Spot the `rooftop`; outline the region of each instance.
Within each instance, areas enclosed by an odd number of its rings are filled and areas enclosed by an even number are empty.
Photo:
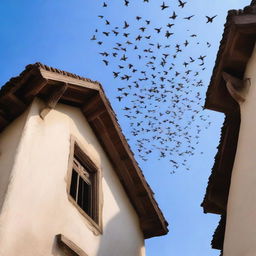
[[[167,228],[168,224],[163,215],[154,198],[154,195],[135,159],[131,150],[122,132],[110,103],[106,97],[102,87],[98,82],[67,72],[44,65],[40,63],[36,63],[27,66],[23,72],[18,76],[10,79],[0,90],[0,131],[3,131],[8,125],[25,111],[34,98],[38,97],[47,102],[54,100],[55,103],[59,102],[80,108],[113,165],[115,171],[129,198],[138,215],[141,227],[145,238],[167,234],[168,230]],[[61,89],[65,86],[65,90]]]

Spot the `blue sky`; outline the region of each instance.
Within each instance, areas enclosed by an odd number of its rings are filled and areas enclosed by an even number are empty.
[[[173,167],[168,159],[160,158],[155,147],[148,161],[143,161],[139,156],[136,138],[131,134],[130,120],[124,117],[126,113],[123,109],[132,100],[130,96],[120,102],[116,99],[118,95],[117,88],[126,87],[128,82],[113,78],[113,72],[121,59],[109,58],[108,67],[102,61],[102,56],[98,53],[111,50],[121,37],[113,36],[105,37],[101,32],[124,26],[124,19],[129,23],[129,32],[133,42],[138,34],[139,21],[134,18],[141,15],[142,20],[150,20],[152,25],[148,28],[147,35],[152,35],[150,42],[154,44],[159,43],[163,45],[170,44],[172,49],[178,44],[182,44],[188,38],[191,46],[183,50],[179,59],[167,59],[175,65],[175,70],[181,71],[184,60],[192,56],[206,55],[205,64],[206,69],[200,72],[199,77],[203,82],[201,87],[192,89],[199,91],[202,98],[199,102],[202,106],[221,37],[228,9],[240,9],[251,1],[236,0],[213,1],[194,0],[187,3],[183,9],[178,6],[178,0],[166,0],[165,3],[171,7],[161,12],[160,6],[162,1],[150,0],[148,4],[140,0],[130,0],[130,7],[125,7],[122,0],[106,0],[107,8],[102,7],[103,1],[31,0],[24,1],[14,0],[2,0],[0,4],[0,22],[1,26],[0,41],[0,84],[4,84],[10,77],[18,75],[24,68],[28,64],[39,61],[45,64],[84,76],[101,82],[115,110],[124,133],[129,140],[137,160],[154,192],[155,196],[169,223],[170,232],[167,236],[150,239],[146,241],[147,256],[167,256],[171,255],[192,256],[214,256],[220,253],[210,248],[211,237],[219,220],[218,216],[204,214],[200,205],[202,201],[218,143],[220,129],[224,115],[205,110],[202,114],[206,120],[197,119],[192,123],[201,127],[200,138],[192,141],[195,148],[194,154],[186,158],[190,171],[181,168],[177,169],[175,174],[171,174]],[[174,33],[169,39],[165,38],[163,34],[157,34],[153,28],[163,27],[170,21],[169,17],[174,10],[178,16],[174,21],[175,25],[170,31]],[[133,55],[135,51],[131,50],[125,53],[139,69],[148,71],[143,62],[139,62]],[[98,45],[95,41],[90,40],[94,34],[104,42],[102,46]],[[206,15],[211,16],[218,15],[212,23],[206,24]],[[165,104],[159,103],[157,111],[165,108]],[[188,15],[195,15],[190,21],[184,20]],[[106,18],[111,22],[110,29],[105,23]],[[147,43],[142,41],[139,46],[145,48]],[[180,123],[187,121],[188,116],[184,115],[184,119]],[[185,142],[185,138],[179,137],[181,143]],[[192,34],[198,35],[194,40],[190,35]],[[100,20],[98,16],[103,14],[104,18]],[[172,54],[170,49],[166,48],[167,53]],[[174,142],[168,142],[171,149]],[[210,43],[212,47],[207,47],[206,42]],[[176,155],[175,161],[180,161]],[[190,133],[196,132],[191,128]],[[154,53],[159,56],[160,51]],[[151,140],[146,146],[150,146]],[[174,82],[179,83],[177,78]],[[191,92],[189,96],[194,97]]]

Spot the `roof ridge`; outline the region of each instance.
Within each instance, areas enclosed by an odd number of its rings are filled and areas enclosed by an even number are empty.
[[[34,64],[30,64],[25,67],[26,70],[29,70],[34,68],[37,69],[41,68],[42,69],[56,73],[66,76],[81,80],[88,82],[89,82],[99,85],[101,84],[98,81],[92,80],[88,78],[86,78],[70,72],[64,71],[60,69],[54,68],[50,66],[44,64],[40,62],[35,62]]]
[[[54,68],[50,66],[44,64],[40,62],[34,62],[36,63],[26,65],[24,70],[18,75],[9,79],[6,83],[1,86],[0,87],[0,96],[2,95],[12,87],[14,86],[15,82],[16,81],[21,79],[25,74],[29,72],[38,71],[41,69],[58,74],[76,79],[94,84],[99,86],[102,90],[104,92],[103,88],[100,82],[89,79],[70,72],[64,71],[60,69]]]

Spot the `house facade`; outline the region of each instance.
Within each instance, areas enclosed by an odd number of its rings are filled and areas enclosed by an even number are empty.
[[[221,214],[221,219],[219,225],[216,230],[213,237],[212,244],[213,248],[222,250],[222,255],[227,256],[248,256],[256,254],[256,191],[255,187],[256,181],[255,163],[256,147],[256,138],[255,134],[256,116],[256,49],[255,45],[256,37],[256,0],[242,10],[233,10],[229,11],[226,22],[223,35],[207,94],[205,107],[209,109],[225,113],[225,120],[222,129],[220,142],[204,200],[202,204],[205,212],[210,213]]]
[[[60,256],[65,255],[100,256],[145,256],[144,239],[168,233],[167,224],[139,167],[121,131],[116,118],[100,84],[73,74],[37,63],[28,66],[18,77],[13,78],[1,88],[0,93],[0,215],[0,255],[8,256],[25,255],[23,256],[48,255]]]

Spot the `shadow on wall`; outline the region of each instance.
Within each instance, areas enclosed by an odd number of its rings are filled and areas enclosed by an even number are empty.
[[[58,235],[56,236],[55,236],[52,248],[52,255],[57,256],[78,256],[81,254],[78,254],[72,250],[67,246],[63,243],[60,243],[59,239]],[[82,256],[88,256],[86,255],[88,254],[84,255]]]
[[[92,255],[97,256],[145,256],[145,251],[144,244],[140,243],[140,239],[133,233],[132,235],[131,228],[127,227],[127,223],[124,223],[124,219],[122,218],[120,213],[119,213],[113,217],[104,228],[103,235],[101,235],[99,244],[97,252]],[[59,244],[57,236],[54,239],[52,246],[51,255],[56,256],[69,256],[71,255],[77,256],[81,255],[76,253],[65,246]],[[91,254],[87,254],[86,250],[86,254],[82,254],[83,256],[87,255],[92,256]]]
[[[128,223],[125,223],[121,213],[119,213],[113,217],[104,228],[99,247],[98,251],[96,255],[99,256],[144,256],[145,254],[144,244],[141,244],[136,234],[132,233]]]

